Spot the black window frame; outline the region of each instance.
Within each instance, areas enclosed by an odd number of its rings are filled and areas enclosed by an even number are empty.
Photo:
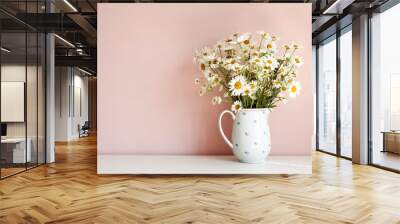
[[[316,61],[315,67],[316,75],[315,79],[316,81],[316,150],[324,153],[342,158],[349,160],[352,160],[352,158],[342,155],[341,151],[341,130],[340,105],[341,101],[340,92],[341,72],[340,59],[341,61],[340,54],[340,37],[346,33],[351,32],[352,28],[352,22],[342,28],[338,28],[335,33],[319,41],[316,45],[316,51],[315,53],[316,57],[315,61]],[[319,91],[319,50],[318,52],[319,46],[323,43],[327,43],[331,41],[336,41],[336,152],[334,153],[325,150],[319,147],[319,119],[320,121],[319,114],[319,98],[320,100]]]

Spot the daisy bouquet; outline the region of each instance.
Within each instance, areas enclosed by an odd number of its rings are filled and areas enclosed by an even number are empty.
[[[207,92],[219,93],[211,99],[213,104],[220,104],[223,102],[231,103],[233,111],[237,111],[242,108],[267,108],[271,109],[277,106],[281,102],[285,102],[288,96],[295,97],[300,93],[301,85],[296,79],[297,68],[303,64],[303,58],[295,55],[296,50],[300,49],[299,44],[283,45],[283,53],[278,54],[276,42],[279,38],[262,31],[258,31],[256,36],[250,33],[234,34],[222,41],[217,42],[213,47],[206,47],[200,50],[196,51],[194,59],[199,66],[203,74],[202,77],[195,79],[195,83],[200,86],[199,94],[203,95]]]

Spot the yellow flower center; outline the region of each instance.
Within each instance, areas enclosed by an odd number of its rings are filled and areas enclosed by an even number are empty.
[[[242,42],[246,45],[247,45],[251,42],[248,40],[249,39],[245,40]]]
[[[294,93],[298,92],[297,91],[297,87],[296,86],[292,86],[291,88],[291,92]]]
[[[296,63],[300,63],[300,59],[299,58],[295,58],[295,61]]]
[[[238,104],[236,104],[235,107],[236,110],[239,110],[240,109],[240,105]]]
[[[269,64],[272,64],[272,60],[268,59],[270,60],[267,60],[268,65]]]
[[[250,86],[251,89],[254,89],[255,88],[255,84],[251,83]]]
[[[204,71],[205,69],[205,65],[203,64],[199,65],[201,66],[201,70]]]
[[[241,89],[242,85],[243,84],[239,81],[235,83],[234,86],[235,89]]]
[[[268,43],[267,46],[268,49],[272,49],[272,44],[270,43]]]
[[[250,92],[247,88],[244,92],[247,96]]]

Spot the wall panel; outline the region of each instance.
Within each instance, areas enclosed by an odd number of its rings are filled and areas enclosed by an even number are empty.
[[[212,106],[210,102],[212,96],[198,97],[198,89],[192,82],[200,73],[197,66],[193,64],[193,55],[196,49],[211,45],[235,32],[254,32],[264,30],[280,37],[279,44],[297,42],[305,47],[298,53],[305,58],[305,63],[298,75],[303,87],[301,95],[276,109],[269,118],[272,134],[272,155],[309,155],[312,147],[313,125],[313,106],[311,61],[311,4],[98,4],[98,150],[100,154],[167,154],[208,155],[231,154],[230,150],[224,143],[217,130],[217,120],[219,113],[230,105]],[[227,119],[226,123],[227,127],[232,122]]]

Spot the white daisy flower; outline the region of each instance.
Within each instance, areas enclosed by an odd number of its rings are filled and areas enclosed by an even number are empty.
[[[205,94],[205,90],[204,89],[200,89],[202,90],[199,90],[199,95],[202,96]]]
[[[257,31],[257,35],[258,34],[263,37],[268,37],[269,35],[270,34],[264,31]]]
[[[209,81],[210,80],[212,76],[211,71],[210,73],[207,69],[206,71],[203,72],[205,73],[203,73],[206,80]]]
[[[245,33],[241,35],[237,38],[237,40],[239,43],[248,44],[250,43],[249,40],[251,38],[251,34],[249,33]]]
[[[294,64],[298,67],[302,66],[303,64],[303,58],[299,56],[295,56],[294,59]]]
[[[242,105],[240,101],[236,101],[232,104],[231,109],[233,112],[236,112],[242,108]]]
[[[291,49],[295,50],[303,48],[302,47],[302,46],[296,43],[292,43],[290,47],[291,47]]]
[[[262,80],[266,78],[268,76],[264,73],[257,73],[257,79],[262,81]]]
[[[276,45],[274,41],[269,41],[265,46],[266,50],[269,52],[275,52],[276,50]]]
[[[275,80],[274,80],[273,84],[273,88],[279,89],[280,87],[281,89],[281,83],[279,81]]]
[[[299,82],[295,81],[294,81],[292,82],[291,82],[288,89],[289,91],[289,96],[293,98],[299,95],[300,94],[301,86]]]
[[[257,98],[257,97],[256,93],[253,93],[249,96],[252,100],[256,100]]]
[[[251,95],[253,91],[250,89],[249,85],[247,85],[244,87],[243,94],[243,95],[248,96],[250,96]]]
[[[219,77],[217,76],[219,75],[213,75],[211,78],[211,82],[214,84],[218,84],[220,81]]]
[[[234,71],[240,69],[240,65],[237,63],[233,63],[231,64],[227,64],[226,68],[229,70]]]
[[[288,45],[286,44],[282,46],[284,47],[283,48],[286,50],[290,50],[292,48]]]
[[[256,80],[254,80],[250,82],[248,86],[249,86],[250,89],[254,92],[258,89],[258,85],[256,84],[258,84]]]
[[[222,100],[223,99],[219,96],[216,96],[212,98],[212,104],[214,105],[221,104]]]
[[[263,36],[263,34],[264,36],[266,32],[261,30],[257,31],[256,32],[256,33]]]
[[[262,66],[264,66],[263,61],[258,57],[253,57],[250,59],[250,63],[251,63],[255,65]]]
[[[215,46],[217,48],[222,48],[224,45],[224,43],[220,41],[219,40]]]
[[[201,54],[204,56],[206,56],[212,52],[212,50],[210,48],[206,47],[202,49],[201,50]]]
[[[269,69],[273,70],[278,67],[279,63],[278,62],[274,57],[270,56],[267,56],[264,58],[265,64]]]
[[[224,44],[222,48],[223,51],[229,51],[234,49],[234,46],[231,44]]]
[[[224,43],[233,44],[237,44],[237,42],[235,40],[237,39],[237,35],[236,34],[232,35],[230,38],[226,38],[224,41],[226,42]]]
[[[214,53],[209,53],[206,57],[205,55],[205,59],[208,61],[212,61],[216,59],[216,54]]]
[[[201,87],[203,90],[207,90],[208,86],[208,84],[207,83],[203,83],[201,86]]]
[[[233,96],[238,96],[242,94],[244,90],[244,89],[247,84],[245,79],[244,76],[240,75],[239,75],[235,77],[229,82],[229,86],[230,90],[231,91]]]

